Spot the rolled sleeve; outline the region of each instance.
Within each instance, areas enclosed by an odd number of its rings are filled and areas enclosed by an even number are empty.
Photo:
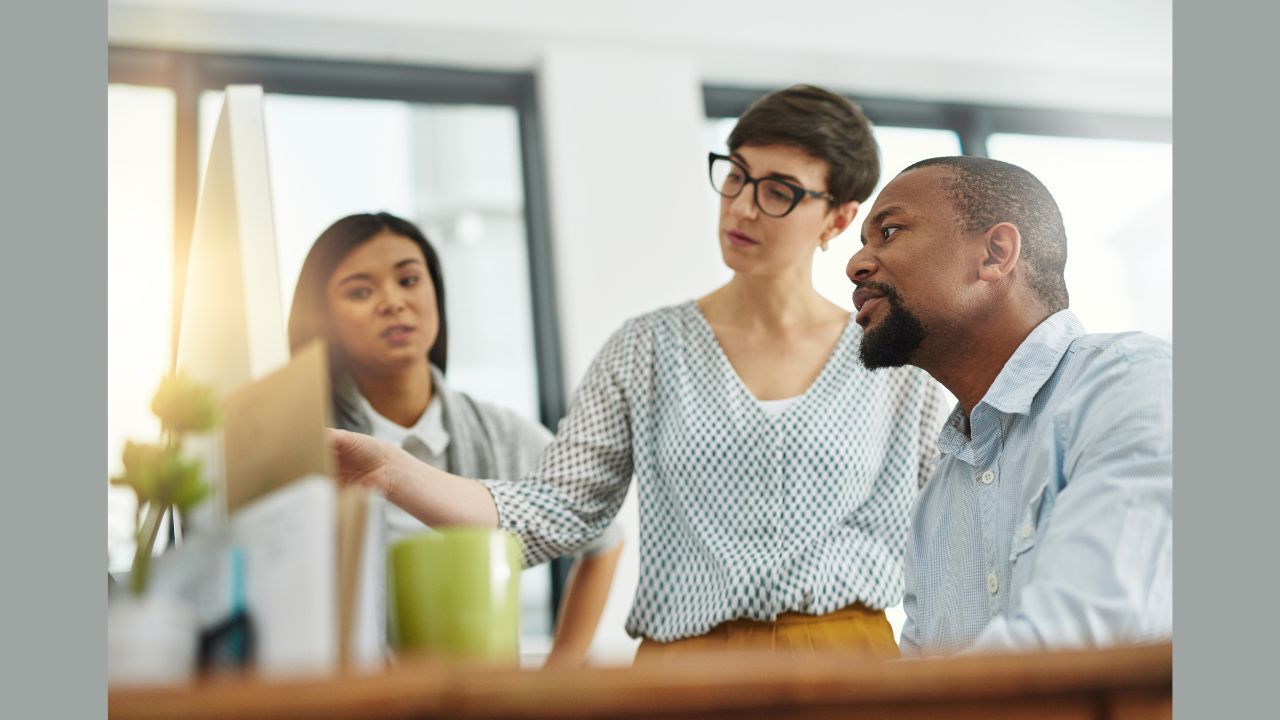
[[[554,439],[545,450],[535,471],[523,480],[484,480],[497,506],[500,526],[523,538],[526,565],[532,566],[558,556],[584,551],[599,552],[617,544],[603,545],[614,531],[609,530],[629,487],[632,471],[631,433],[628,404],[622,378],[627,348],[627,325],[608,340],[589,368]]]
[[[619,519],[614,519],[602,534],[581,548],[578,553],[583,556],[594,556],[614,550],[623,541],[625,534],[625,528]]]

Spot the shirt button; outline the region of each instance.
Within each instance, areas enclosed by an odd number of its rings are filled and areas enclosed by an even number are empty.
[[[1023,538],[1029,538],[1033,535],[1034,531],[1033,526],[1029,523],[1027,523],[1022,526],[1021,530],[1021,534]]]
[[[987,586],[990,593],[994,595],[998,593],[999,589],[999,581],[997,576],[993,572],[987,576]]]
[[[987,470],[979,476],[979,480],[984,484],[988,485],[992,484],[995,478],[994,472],[990,470]]]

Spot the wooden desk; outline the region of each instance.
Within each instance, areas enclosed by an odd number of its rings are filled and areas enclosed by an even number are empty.
[[[117,690],[108,693],[111,718],[231,718],[238,720],[298,718],[677,718],[813,718],[999,720],[1004,718],[1142,720],[1172,717],[1172,646],[1164,645],[1033,655],[997,655],[884,663],[851,656],[787,657],[720,654],[685,658],[659,667],[552,671],[461,669],[418,660],[375,675],[346,675],[328,679],[269,682],[251,678],[207,680],[185,688]]]

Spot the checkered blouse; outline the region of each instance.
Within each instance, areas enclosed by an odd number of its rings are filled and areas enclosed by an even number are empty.
[[[916,368],[867,371],[856,358],[861,331],[851,317],[827,363],[805,394],[779,415],[767,414],[736,375],[696,304],[691,301],[630,320],[609,339],[591,365],[556,436],[531,477],[523,481],[487,480],[503,527],[522,536],[529,565],[570,552],[602,532],[619,509],[634,474],[640,503],[640,578],[626,630],[663,642],[705,633],[723,621],[739,618],[767,621],[786,611],[820,615],[859,601],[879,609],[899,602],[903,587],[902,566],[909,506],[937,458],[935,439],[947,409],[941,386]]]

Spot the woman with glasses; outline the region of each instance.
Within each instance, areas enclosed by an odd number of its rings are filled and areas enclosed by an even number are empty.
[[[863,649],[884,656],[897,655],[896,644],[883,610],[900,601],[909,505],[929,472],[945,405],[939,385],[913,367],[868,372],[857,359],[861,331],[851,314],[821,297],[811,282],[812,255],[849,226],[878,180],[877,148],[867,119],[850,101],[817,87],[797,86],[762,97],[743,114],[729,138],[730,155],[710,155],[710,181],[720,196],[719,244],[733,278],[702,298],[630,319],[608,340],[588,370],[554,439],[530,478],[469,480],[423,467],[395,448],[337,432],[331,437],[343,481],[366,483],[427,523],[452,522],[502,527],[523,537],[528,563],[570,552],[603,531],[618,510],[634,475],[640,504],[640,578],[626,630],[642,639],[637,664],[687,650],[750,648],[796,651]]]

